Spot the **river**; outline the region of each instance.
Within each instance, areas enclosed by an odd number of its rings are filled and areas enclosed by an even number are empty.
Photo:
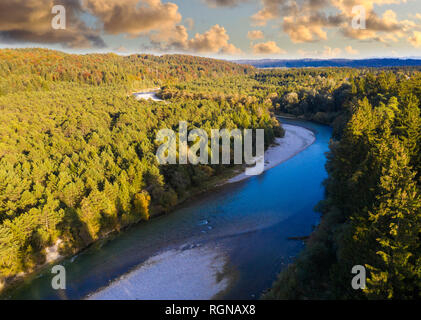
[[[327,176],[325,165],[331,131],[329,127],[308,122],[282,119],[282,122],[308,128],[316,132],[316,140],[312,145],[289,160],[257,176],[236,183],[224,185],[187,203],[170,214],[158,217],[146,223],[139,224],[120,234],[110,241],[97,244],[75,257],[62,261],[66,269],[66,290],[52,290],[51,285],[52,274],[47,270],[26,280],[8,297],[14,299],[81,299],[85,298],[104,299],[257,299],[263,291],[270,287],[279,272],[288,265],[303,248],[304,242],[287,239],[292,237],[309,235],[320,218],[313,208],[324,195],[323,181]]]

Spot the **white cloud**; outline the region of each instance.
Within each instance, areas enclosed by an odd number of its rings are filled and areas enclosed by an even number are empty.
[[[172,29],[150,35],[150,38],[155,47],[161,50],[169,50],[173,49],[193,53],[206,53],[232,55],[237,55],[242,53],[240,49],[228,42],[230,38],[223,26],[215,25],[205,32],[201,34],[197,32],[194,37],[190,39],[189,38],[186,27],[180,25],[175,27]]]
[[[251,30],[253,31],[249,31],[247,35],[249,39],[253,40],[262,39],[264,38],[264,35],[262,31],[258,30]]]
[[[355,49],[350,46],[346,46],[345,49],[346,52],[351,55],[355,55],[359,54],[359,51]]]
[[[408,40],[414,47],[421,47],[421,32],[417,31],[414,31],[412,35]]]
[[[326,58],[333,58],[338,56],[342,51],[340,48],[332,48],[328,46],[324,46],[324,51],[322,52],[322,56]]]
[[[264,43],[260,43],[252,45],[253,53],[256,54],[262,55],[271,54],[284,54],[287,52],[286,51],[278,47],[277,44],[273,41],[269,41]]]

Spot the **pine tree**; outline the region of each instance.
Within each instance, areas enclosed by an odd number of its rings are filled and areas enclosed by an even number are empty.
[[[421,292],[421,269],[419,264],[421,253],[420,237],[421,225],[421,199],[414,181],[415,174],[409,166],[409,156],[407,151],[397,139],[393,138],[390,144],[388,161],[383,169],[383,173],[380,179],[380,190],[375,208],[369,214],[369,231],[376,240],[372,248],[380,258],[377,264],[369,264],[370,274],[366,292],[369,297],[378,298],[392,298],[401,299],[417,297]]]
[[[137,194],[136,194],[134,198],[134,210],[137,217],[138,215],[141,219],[145,220],[149,220],[150,217],[149,212],[149,207],[151,198],[149,194],[145,191],[142,192]]]

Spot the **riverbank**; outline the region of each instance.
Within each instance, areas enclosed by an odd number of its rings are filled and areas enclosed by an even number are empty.
[[[223,273],[226,262],[224,255],[213,248],[194,248],[187,250],[169,250],[152,257],[136,269],[114,281],[108,286],[88,296],[87,299],[92,300],[209,300],[228,287],[229,281],[226,277],[220,278],[219,275]]]
[[[316,139],[315,134],[311,131],[305,128],[287,124],[282,125],[285,131],[285,136],[282,138],[276,138],[274,144],[266,150],[265,157],[264,172],[288,160],[314,143]],[[226,183],[235,183],[246,179],[250,177],[243,172],[234,177],[227,180]]]

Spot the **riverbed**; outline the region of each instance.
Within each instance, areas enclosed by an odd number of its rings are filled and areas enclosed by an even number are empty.
[[[224,185],[186,204],[172,213],[135,226],[119,235],[111,241],[93,246],[76,257],[63,261],[67,274],[67,290],[56,291],[51,288],[52,275],[48,272],[26,280],[25,284],[12,294],[10,298],[33,299],[192,299],[256,299],[270,286],[280,271],[287,266],[302,249],[305,244],[301,241],[292,241],[287,238],[309,235],[320,218],[313,208],[323,197],[324,190],[322,183],[327,175],[324,167],[326,160],[325,154],[331,135],[331,129],[325,126],[293,120],[282,120],[289,125],[309,128],[317,136],[311,145],[288,160],[268,170],[259,176],[253,176],[248,179]]]

